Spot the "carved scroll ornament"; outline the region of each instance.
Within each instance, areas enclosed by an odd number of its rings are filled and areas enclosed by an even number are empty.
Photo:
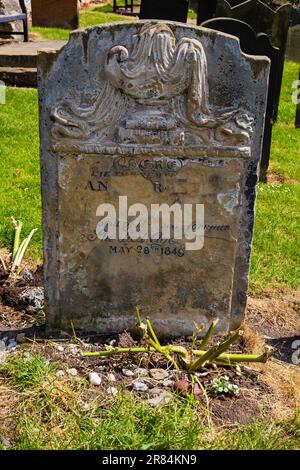
[[[209,103],[209,91],[206,53],[203,46],[199,40],[184,37],[176,43],[176,39],[170,27],[163,23],[144,23],[134,37],[131,51],[120,45],[114,46],[107,54],[105,65],[105,81],[93,103],[84,103],[85,97],[75,93],[56,105],[52,112],[53,125],[52,134],[55,140],[68,139],[73,141],[80,139],[87,142],[154,145],[214,144],[241,145],[248,144],[252,133],[253,118],[245,111],[232,108],[226,109],[212,108]]]

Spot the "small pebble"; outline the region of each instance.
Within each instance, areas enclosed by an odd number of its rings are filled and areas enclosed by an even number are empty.
[[[6,362],[6,358],[7,358],[6,352],[2,351],[0,351],[0,365],[5,363]]]
[[[203,393],[201,388],[197,383],[193,385],[189,381],[185,380],[178,380],[174,385],[174,390],[184,396],[191,395],[189,394],[194,394],[195,397],[200,397]]]
[[[199,396],[203,395],[203,392],[200,386],[196,383],[194,386],[193,391],[193,393],[195,397],[199,397]]]
[[[27,311],[32,313],[36,313],[43,308],[44,302],[44,291],[42,287],[26,287],[19,295],[19,297],[22,302],[22,303],[26,305],[26,309]]]
[[[133,385],[133,389],[138,392],[147,392],[149,388],[148,387],[145,383],[141,382],[134,382]]]
[[[117,396],[118,392],[117,388],[113,387],[108,387],[107,389],[107,393],[115,397]]]
[[[204,373],[197,372],[194,374],[198,377],[205,377],[209,375],[210,373],[210,371],[206,372],[202,372]]]
[[[153,369],[149,371],[151,377],[154,379],[159,381],[164,380],[168,378],[170,374],[169,371],[162,369]]]
[[[130,370],[126,369],[122,369],[122,372],[124,376],[129,377],[133,377],[134,375],[134,373]]]
[[[65,372],[63,370],[59,370],[56,372],[56,376],[60,377],[64,377],[65,376]]]
[[[151,398],[150,398],[146,401],[151,405],[155,406],[160,405],[164,405],[168,403],[172,400],[173,400],[173,395],[170,391],[162,390],[162,389],[153,389],[151,394]],[[154,390],[155,390],[155,394],[154,391]]]
[[[67,368],[67,373],[73,376],[77,376],[78,374],[78,372],[76,368],[69,368],[68,370]]]
[[[148,387],[150,389],[154,388],[156,383],[158,383],[155,380],[148,377],[141,377],[138,379],[143,381],[142,382],[146,384]]]
[[[56,348],[59,352],[63,352],[64,351],[64,347],[60,345],[57,345]]]
[[[180,393],[180,394],[185,396],[185,395],[189,394],[190,383],[186,380],[178,380],[174,385],[174,389],[175,391]]]
[[[17,333],[16,340],[18,343],[22,343],[26,342],[26,338],[25,333],[19,333],[18,335]]]
[[[107,380],[110,382],[116,382],[116,378],[115,378],[114,374],[110,373],[108,374],[107,375]]]
[[[12,341],[14,342],[10,342],[7,347],[7,351],[11,351],[15,350],[18,345],[16,341]]]
[[[150,374],[148,374],[148,370],[144,368],[137,368],[136,370],[135,368],[134,375],[136,377],[146,377]]]
[[[162,384],[164,387],[170,387],[174,385],[174,381],[169,379],[167,379],[163,381]]]
[[[22,276],[22,280],[27,284],[28,284],[34,281],[34,278],[32,273],[29,269],[25,268],[23,271]]]
[[[95,372],[91,372],[90,374],[89,372],[89,381],[91,385],[99,386],[101,384],[102,380],[100,376],[96,373]]]
[[[76,355],[78,352],[79,351],[78,348],[74,347],[70,347],[72,348],[69,348],[69,353],[73,355]]]
[[[10,439],[6,437],[1,437],[1,442],[4,447],[9,447],[11,443],[10,444]]]

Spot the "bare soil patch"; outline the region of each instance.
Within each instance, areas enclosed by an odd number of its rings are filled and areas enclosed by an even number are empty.
[[[262,335],[269,336],[273,338],[288,336],[300,335],[300,290],[282,290],[278,289],[278,290],[257,295],[253,295],[249,296],[247,306],[246,321],[258,332]]]
[[[268,183],[268,184],[273,185],[281,185],[285,183],[290,184],[297,184],[297,181],[280,174],[279,174],[275,172],[271,170],[273,169],[269,169],[267,177]]]

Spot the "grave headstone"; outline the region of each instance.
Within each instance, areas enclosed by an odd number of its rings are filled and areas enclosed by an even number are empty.
[[[293,61],[300,64],[300,24],[292,27],[289,30],[286,51],[286,59]],[[296,110],[295,127],[300,129],[300,101],[296,106]],[[300,68],[299,71],[299,78],[298,91],[299,89],[298,95],[300,98]]]
[[[188,8],[189,0],[141,0],[140,19],[156,19],[178,21],[183,22],[187,22]]]
[[[299,72],[298,87],[297,94],[298,102],[296,106],[296,113],[295,122],[295,126],[298,130],[300,127],[300,70],[299,68]]]
[[[286,59],[289,60],[293,61],[300,64],[300,24],[289,28],[289,30],[286,49]]]
[[[260,174],[260,180],[266,182],[270,156],[272,125],[277,119],[279,102],[283,73],[285,51],[292,6],[288,4],[283,5],[276,9],[273,9],[265,3],[259,0],[249,0],[245,1],[237,0],[219,0],[211,2],[208,0],[204,0],[202,6],[199,2],[198,23],[203,23],[201,20],[201,11],[208,16],[210,14],[214,16],[216,20],[222,18],[230,18],[241,21],[245,23],[252,28],[257,35],[264,34],[268,36],[269,40],[264,35],[264,45],[260,39],[259,44],[265,46],[268,53],[266,55],[272,59],[272,68],[270,78],[270,89],[268,103],[268,110],[272,109],[272,114],[269,119],[269,112],[266,121],[267,125],[265,131]],[[241,38],[241,32],[238,28],[236,34],[232,29],[232,33]],[[278,52],[274,50],[278,47]],[[273,69],[276,64],[276,70]]]
[[[79,0],[31,0],[32,8],[32,25],[39,27],[53,27],[69,29],[76,29],[79,25]]]
[[[285,51],[292,8],[291,4],[286,4],[281,6],[275,10],[260,0],[248,0],[233,6],[225,0],[218,0],[215,17],[231,17],[245,22],[251,26],[257,34],[264,33],[268,35],[273,46],[279,48],[280,52],[280,57],[278,67],[277,94],[277,98],[274,109],[273,120],[276,121],[278,112],[278,108],[282,81]]]
[[[58,53],[42,52],[38,58],[45,273],[46,316],[49,329],[69,328],[71,320],[75,328],[110,333],[132,328],[135,322],[135,306],[139,307],[143,318],[149,317],[160,335],[190,335],[195,323],[208,325],[217,317],[219,332],[238,328],[243,320],[246,302],[258,166],[260,157],[268,85],[269,59],[262,57],[252,57],[242,53],[237,39],[212,30],[175,23],[141,21],[100,26],[72,33],[67,45]],[[166,233],[161,218],[173,220]],[[204,230],[204,240],[195,236],[198,228]],[[204,221],[200,218],[204,205]]]
[[[231,18],[215,18],[202,23],[203,27],[211,28],[225,33],[233,35],[239,38],[241,50],[246,53],[252,55],[263,55],[268,57],[271,61],[268,96],[266,114],[262,151],[260,174],[260,181],[267,181],[267,171],[269,164],[273,122],[274,108],[276,106],[277,94],[277,83],[279,56],[279,49],[271,45],[269,37],[264,33],[257,34],[247,23]]]
[[[215,15],[217,3],[217,0],[193,0],[191,3],[191,7],[193,11],[197,12],[197,20],[198,24],[200,24],[207,20],[212,19]]]

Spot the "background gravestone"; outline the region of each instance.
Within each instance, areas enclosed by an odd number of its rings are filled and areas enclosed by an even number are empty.
[[[289,28],[289,30],[286,49],[286,59],[289,60],[293,61],[300,64],[300,24]]]
[[[298,130],[300,127],[300,68],[299,71],[298,88],[298,95],[297,93],[298,99],[298,104],[296,106],[296,113],[295,122],[295,126]]]
[[[189,4],[188,0],[141,0],[140,19],[157,19],[178,21],[183,22],[187,22],[188,8]]]
[[[260,158],[269,68],[269,59],[244,55],[241,51],[237,39],[214,31],[175,23],[140,22],[98,26],[73,33],[67,45],[58,53],[41,53],[39,57],[39,83],[46,310],[48,329],[69,328],[71,320],[76,328],[95,330],[105,333],[120,331],[135,325],[135,305],[139,306],[143,317],[148,316],[160,335],[191,335],[195,322],[209,324],[218,316],[220,332],[238,328],[243,319],[247,295],[249,261],[251,250],[258,163]],[[150,204],[205,204],[204,248],[196,251],[186,251],[185,240],[176,240],[172,234],[168,240],[142,238],[138,240],[101,240],[96,236],[97,210],[100,203],[119,204],[119,196],[128,196],[128,206],[139,202],[150,208]],[[122,217],[118,224],[125,226]]]
[[[54,27],[70,29],[76,29],[79,25],[79,0],[31,0],[32,8],[32,26],[49,27]]]
[[[198,18],[197,22],[203,24],[202,17],[207,17],[211,15],[217,20],[223,18],[232,18],[243,22],[252,28],[259,38],[257,53],[261,53],[265,48],[267,56],[271,58],[272,64],[270,78],[270,84],[266,122],[260,170],[260,180],[266,182],[270,158],[272,127],[277,118],[279,102],[283,73],[284,61],[287,37],[290,20],[292,6],[289,4],[283,5],[275,10],[260,0],[249,0],[242,2],[238,0],[218,0],[211,2],[207,0],[203,0],[199,5]],[[235,33],[233,26],[229,32],[240,38],[243,42],[247,43],[247,38],[242,38],[242,34],[239,27]],[[264,35],[263,43],[261,37],[262,34],[268,35],[269,41]],[[277,52],[275,48],[279,48]]]
[[[286,59],[293,61],[300,64],[300,24],[290,28],[288,36],[286,52]],[[296,110],[295,127],[300,129],[300,103],[298,103]],[[299,70],[299,82],[298,86],[299,92],[300,97],[300,68]]]
[[[262,152],[262,164],[260,168],[260,181],[267,181],[267,172],[271,146],[274,109],[277,101],[277,89],[278,67],[280,57],[280,53],[279,49],[272,46],[269,37],[264,33],[257,34],[247,23],[231,18],[215,18],[205,21],[202,26],[224,32],[235,36],[239,38],[241,50],[246,53],[252,55],[261,55],[269,57],[271,61],[267,106],[263,141]]]
[[[215,15],[216,10],[217,0],[194,0],[190,1],[190,6],[197,15],[197,20],[198,24],[200,24],[207,20],[212,19]]]
[[[277,117],[284,63],[284,58],[292,8],[292,4],[285,4],[274,10],[260,0],[248,0],[233,6],[225,0],[218,0],[215,17],[231,17],[245,22],[251,26],[257,34],[264,33],[268,35],[273,46],[279,48],[280,52],[280,57],[278,67],[277,98],[274,109],[273,120],[276,121]]]

